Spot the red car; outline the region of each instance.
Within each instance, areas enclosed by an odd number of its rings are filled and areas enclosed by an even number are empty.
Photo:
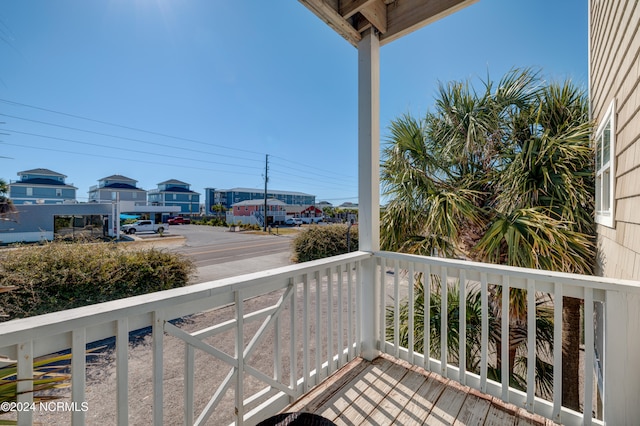
[[[168,219],[168,223],[169,225],[186,224],[190,224],[191,222],[190,218],[180,217],[181,216],[176,216],[174,217],[169,217]]]

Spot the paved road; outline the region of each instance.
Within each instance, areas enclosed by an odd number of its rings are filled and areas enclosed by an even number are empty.
[[[291,264],[291,236],[259,235],[242,232],[230,232],[225,228],[194,225],[177,225],[170,227],[168,235],[181,235],[186,239],[183,245],[173,246],[170,250],[186,255],[193,261],[197,268],[197,275],[194,279],[194,283],[208,281],[246,273],[254,272]]]
[[[209,233],[216,236],[211,242],[203,244],[192,245],[190,237],[187,237],[186,245],[172,250],[188,256],[198,267],[224,263],[237,260],[247,259],[279,253],[285,252],[290,253],[290,248],[291,240],[287,238],[259,235],[244,235],[233,233],[227,233],[232,235],[230,239],[226,234],[215,233]],[[218,238],[222,236],[227,238]]]

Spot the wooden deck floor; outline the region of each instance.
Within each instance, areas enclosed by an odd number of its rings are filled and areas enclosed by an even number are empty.
[[[554,425],[555,423],[457,383],[384,354],[372,362],[357,358],[282,412],[300,411],[318,414],[340,425],[532,425]]]

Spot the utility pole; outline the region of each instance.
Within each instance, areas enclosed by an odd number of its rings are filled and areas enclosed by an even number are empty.
[[[267,200],[268,177],[268,154],[266,154],[265,169],[265,178],[264,199],[264,211],[263,220],[264,228],[264,232],[267,232]]]

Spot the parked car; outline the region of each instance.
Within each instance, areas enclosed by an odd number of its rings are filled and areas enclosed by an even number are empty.
[[[301,222],[303,221],[299,218],[290,217],[285,220],[285,224],[287,225],[296,226],[301,226],[303,222]]]
[[[148,232],[163,233],[165,228],[163,224],[156,224],[151,220],[139,220],[134,223],[123,225],[120,230],[126,234],[134,234],[137,232]]]
[[[186,224],[190,224],[191,222],[190,218],[180,217],[182,216],[173,216],[168,218],[168,223],[169,225]]]
[[[315,217],[305,217],[301,218],[302,222],[306,224],[318,223],[323,221],[325,217],[321,216],[317,216]]]

